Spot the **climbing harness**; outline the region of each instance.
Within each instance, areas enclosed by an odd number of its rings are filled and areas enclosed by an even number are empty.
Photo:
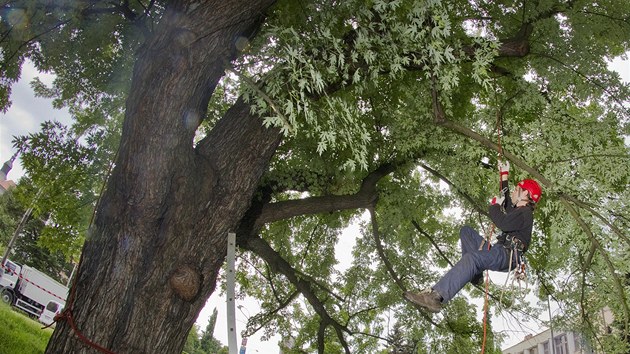
[[[506,276],[506,281],[502,290],[500,300],[499,302],[502,303],[503,296],[509,280],[509,275],[512,271],[513,260],[515,260],[516,265],[514,268],[514,273],[512,279],[511,287],[513,287],[515,282],[518,282],[519,289],[522,289],[521,282],[524,282],[526,291],[528,287],[527,276],[527,267],[524,255],[526,245],[521,240],[510,235],[505,235],[505,240],[503,245],[510,253],[507,277]]]

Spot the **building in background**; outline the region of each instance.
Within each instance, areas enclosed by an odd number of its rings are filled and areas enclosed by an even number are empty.
[[[589,344],[579,333],[568,331],[554,329],[553,334],[553,342],[551,339],[552,334],[550,328],[538,334],[534,335],[528,334],[523,341],[509,348],[502,350],[502,354],[597,354],[598,352],[593,350]],[[602,331],[608,331],[609,325],[613,322],[612,312],[607,307],[601,311],[602,316],[601,320],[602,326]]]
[[[13,163],[17,156],[17,154],[10,157],[12,158],[7,161],[6,161],[0,170],[0,195],[4,193],[11,188],[15,187],[17,185],[11,180],[7,180],[7,176],[10,170],[12,169]]]
[[[4,193],[10,189],[15,187],[17,185],[11,180],[2,180],[4,181],[0,181],[0,195]]]
[[[553,345],[551,342],[551,332],[549,329],[536,335],[527,335],[523,341],[513,346],[502,351],[503,354],[586,354],[592,354],[594,353],[585,341],[583,341],[580,335],[576,333],[568,331],[566,332],[562,331],[554,332],[554,336]],[[554,347],[552,350],[552,344]]]

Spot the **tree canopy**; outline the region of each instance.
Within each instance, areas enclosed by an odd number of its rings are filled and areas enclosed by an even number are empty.
[[[589,335],[592,344],[606,352],[619,352],[630,332],[628,236],[630,87],[608,68],[609,61],[630,51],[630,3],[624,0],[593,2],[548,0],[482,3],[471,1],[285,1],[211,3],[167,2],[16,1],[2,6],[2,107],[25,59],[58,76],[51,88],[34,82],[38,92],[69,108],[76,120],[69,139],[20,139],[34,197],[37,188],[68,193],[51,197],[45,207],[69,232],[58,234],[70,246],[82,241],[89,223],[83,212],[72,218],[61,212],[66,206],[97,206],[97,216],[88,234],[75,291],[78,323],[92,339],[119,352],[145,351],[164,337],[183,345],[194,318],[214,289],[226,249],[225,232],[236,231],[239,248],[239,292],[260,299],[263,310],[249,320],[247,334],[257,331],[294,338],[295,352],[369,352],[406,348],[413,353],[472,352],[481,346],[481,325],[467,297],[459,296],[439,315],[430,317],[401,298],[402,291],[430,286],[457,255],[457,229],[466,223],[488,231],[487,200],[498,191],[497,158],[512,162],[510,182],[532,177],[543,185],[543,196],[535,211],[535,234],[528,255],[531,282],[562,305],[561,323]],[[140,301],[158,290],[167,300],[151,319],[154,333],[124,331],[150,310]],[[609,306],[620,324],[612,335],[602,334],[595,317],[604,306]],[[493,301],[495,312],[538,315],[519,301],[500,304],[496,296]],[[354,223],[361,225],[352,249],[339,249],[343,229]],[[68,326],[58,326],[52,341],[72,348]],[[110,291],[121,296],[107,305],[100,290],[109,280],[121,285]],[[48,125],[45,136],[61,137],[65,128]],[[108,175],[108,182],[98,206],[99,183]],[[75,151],[55,155],[57,145]],[[68,184],[47,188],[67,176]],[[471,287],[466,293],[479,297],[480,291]],[[81,306],[100,310],[88,314]]]

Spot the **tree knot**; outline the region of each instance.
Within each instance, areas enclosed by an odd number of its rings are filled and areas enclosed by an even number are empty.
[[[184,264],[176,268],[170,277],[169,282],[170,285],[179,297],[188,302],[192,301],[195,298],[199,291],[201,280],[201,276],[198,271],[189,265]]]

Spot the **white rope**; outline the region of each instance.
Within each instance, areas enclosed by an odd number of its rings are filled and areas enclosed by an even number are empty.
[[[512,248],[510,248],[510,253],[508,270],[506,280],[502,290],[499,303],[503,304],[502,303],[503,296],[505,292],[505,289],[507,285],[512,268],[511,268],[514,251],[514,249]]]

